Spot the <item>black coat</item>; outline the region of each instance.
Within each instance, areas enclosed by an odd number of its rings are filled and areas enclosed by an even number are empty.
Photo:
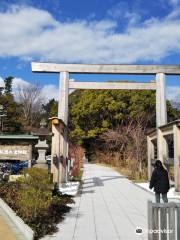
[[[150,184],[149,188],[152,189],[154,186],[154,191],[157,193],[161,193],[163,194],[168,192],[170,188],[169,181],[168,173],[166,169],[162,168],[158,168],[156,167],[153,172],[152,175],[150,182]]]

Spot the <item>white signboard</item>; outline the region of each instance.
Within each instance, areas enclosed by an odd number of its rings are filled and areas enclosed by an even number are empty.
[[[0,160],[29,160],[31,151],[31,146],[27,145],[26,146],[24,145],[0,145]]]

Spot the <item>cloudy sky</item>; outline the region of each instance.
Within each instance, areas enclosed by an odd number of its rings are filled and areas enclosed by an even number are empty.
[[[113,63],[136,64],[180,64],[180,0],[124,0],[120,1],[116,0],[45,0],[0,0],[0,79],[10,75],[15,77],[14,85],[30,83],[37,83],[42,86],[44,96],[48,99],[58,96],[58,74],[40,74],[31,72],[31,61],[40,61],[62,63]],[[148,81],[154,79],[154,76],[82,75],[71,75],[71,78],[83,81],[97,81],[120,80]],[[167,76],[167,88],[168,98],[180,101],[180,76]]]

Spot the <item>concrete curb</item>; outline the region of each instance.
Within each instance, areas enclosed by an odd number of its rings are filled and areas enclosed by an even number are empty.
[[[136,182],[132,182],[136,187],[140,188],[145,191],[153,195],[155,195],[154,192],[151,191],[143,187],[137,183]]]
[[[18,217],[14,211],[0,198],[0,206],[8,217],[9,217],[14,224],[24,236],[26,240],[33,240],[34,236],[34,233],[32,229],[26,224],[24,222],[20,217]]]
[[[153,195],[155,195],[154,191],[152,192],[151,190],[147,189],[144,187],[138,184],[139,183],[132,182],[133,184],[145,191]],[[180,201],[180,199],[177,193],[177,197],[175,194],[175,196],[171,196],[169,197],[168,195],[168,199],[170,200],[173,200]]]

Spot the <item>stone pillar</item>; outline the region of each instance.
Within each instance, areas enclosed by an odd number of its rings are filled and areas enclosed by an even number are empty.
[[[29,144],[29,155],[28,164],[28,168],[31,168],[32,166],[32,146],[33,145]]]
[[[148,135],[147,140],[148,153],[147,151],[148,157],[148,179],[150,182],[152,171],[152,167],[151,163],[152,164],[151,160],[154,159],[154,145],[150,137]]]
[[[164,161],[164,157],[166,157],[167,153],[166,155],[167,150],[166,141],[162,135],[162,133],[160,129],[158,128],[161,126],[167,124],[167,115],[166,96],[166,85],[165,74],[163,73],[157,73],[156,76],[156,118],[157,136],[157,156],[159,160]]]
[[[62,120],[65,124],[67,127],[68,121],[68,106],[69,88],[69,73],[67,72],[61,72],[60,75],[60,94],[59,99],[58,114],[58,118]],[[63,161],[61,165],[60,166],[60,171],[62,175],[60,181],[63,183],[67,182],[67,166],[66,162],[68,157],[68,135],[67,128],[64,128],[63,133],[60,137],[60,147],[63,158],[62,161]]]
[[[175,187],[175,191],[176,191],[180,192],[180,129],[176,124],[173,126],[174,140],[174,171]]]

